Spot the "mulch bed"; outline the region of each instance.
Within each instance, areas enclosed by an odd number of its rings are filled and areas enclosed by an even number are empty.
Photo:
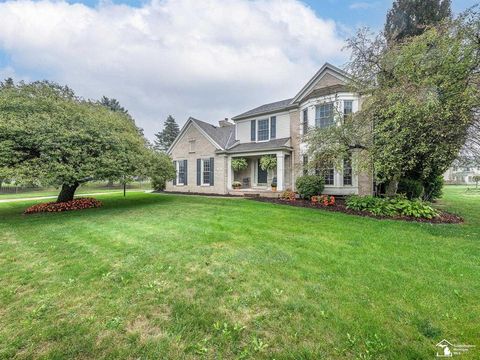
[[[337,197],[334,205],[326,206],[314,204],[310,201],[301,199],[296,199],[295,201],[291,201],[278,198],[272,198],[259,197],[255,198],[251,198],[251,200],[262,202],[308,208],[344,213],[354,215],[379,219],[397,220],[437,224],[455,224],[462,223],[464,219],[459,216],[443,211],[439,211],[439,216],[431,219],[417,218],[415,217],[399,216],[390,217],[386,216],[378,216],[366,211],[358,211],[346,208],[344,199],[338,198]]]
[[[30,214],[46,212],[61,212],[66,211],[79,210],[91,208],[97,208],[102,206],[102,202],[93,198],[77,198],[67,202],[58,203],[54,202],[45,203],[34,205],[25,210],[24,214]]]

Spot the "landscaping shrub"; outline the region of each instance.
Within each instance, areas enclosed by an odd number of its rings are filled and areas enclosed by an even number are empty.
[[[286,200],[291,201],[295,201],[296,199],[296,193],[290,189],[287,189],[281,193],[280,198]]]
[[[417,199],[421,197],[424,191],[424,189],[421,181],[412,179],[404,178],[402,179],[401,179],[398,185],[398,190],[396,191],[400,194],[405,194],[407,198],[411,200],[413,199]]]
[[[322,176],[316,175],[304,175],[299,177],[296,181],[296,187],[300,195],[305,199],[309,199],[313,196],[319,195],[323,192],[324,188],[324,180]]]
[[[438,212],[432,207],[429,204],[419,200],[410,200],[403,196],[399,196],[387,198],[381,198],[370,196],[360,196],[354,195],[347,197],[346,202],[347,208],[359,211],[367,211],[375,215],[384,216],[405,216],[419,218],[431,219],[434,217],[438,216]]]
[[[25,210],[24,214],[30,214],[44,212],[61,212],[65,211],[78,210],[90,208],[96,208],[102,206],[102,204],[100,201],[93,198],[78,198],[73,200],[65,202],[55,202],[45,203],[39,204],[32,206]]]
[[[151,179],[151,184],[152,188],[156,191],[161,191],[165,190],[166,186],[166,182],[167,180],[165,178],[161,177],[152,176]]]
[[[430,179],[425,180],[423,184],[424,188],[423,200],[428,201],[433,201],[436,199],[440,198],[442,195],[442,190],[444,183],[444,179],[442,175],[439,175],[434,177]]]

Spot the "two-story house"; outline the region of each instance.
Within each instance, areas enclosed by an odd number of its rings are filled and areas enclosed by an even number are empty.
[[[231,118],[233,122],[224,119],[216,126],[190,117],[168,151],[174,162],[177,172],[176,180],[167,183],[167,191],[226,194],[258,193],[264,195],[272,194],[271,185],[272,181],[276,182],[278,192],[288,188],[295,190],[295,179],[306,172],[306,145],[303,139],[309,128],[333,126],[345,116],[360,109],[361,105],[361,97],[348,89],[349,75],[337,67],[326,63],[293,98],[262,105]],[[341,168],[322,169],[325,179],[325,193],[338,195],[357,194],[371,194],[373,190],[373,179],[370,173],[354,171],[354,159],[344,159]],[[275,156],[277,161],[276,169],[268,171],[261,168],[260,163],[261,156]],[[233,171],[232,162],[236,157],[246,159],[247,167],[240,171]],[[240,191],[233,191],[232,185],[235,180],[242,184]]]

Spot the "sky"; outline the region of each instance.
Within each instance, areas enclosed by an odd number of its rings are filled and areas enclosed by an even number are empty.
[[[116,98],[131,114],[149,139],[162,128],[164,121],[170,113],[181,126],[191,116],[214,124],[265,103],[292,97],[326,61],[342,68],[350,56],[344,49],[345,41],[358,27],[369,26],[374,32],[382,29],[391,1],[319,0],[300,1],[296,0],[94,0],[72,1],[45,0],[39,1],[22,0],[18,1],[0,1],[0,79],[11,77],[18,81],[49,80],[68,85],[85,98],[98,99],[104,96]],[[473,0],[452,0],[452,10],[457,13],[475,4]]]

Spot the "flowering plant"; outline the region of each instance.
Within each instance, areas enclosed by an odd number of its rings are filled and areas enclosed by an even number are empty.
[[[296,199],[296,193],[290,189],[286,189],[286,190],[282,192],[281,197],[282,199],[290,201],[295,201]]]
[[[319,204],[323,206],[331,206],[335,204],[335,198],[334,196],[326,195],[321,195],[319,196],[312,196],[311,199],[312,204]]]

